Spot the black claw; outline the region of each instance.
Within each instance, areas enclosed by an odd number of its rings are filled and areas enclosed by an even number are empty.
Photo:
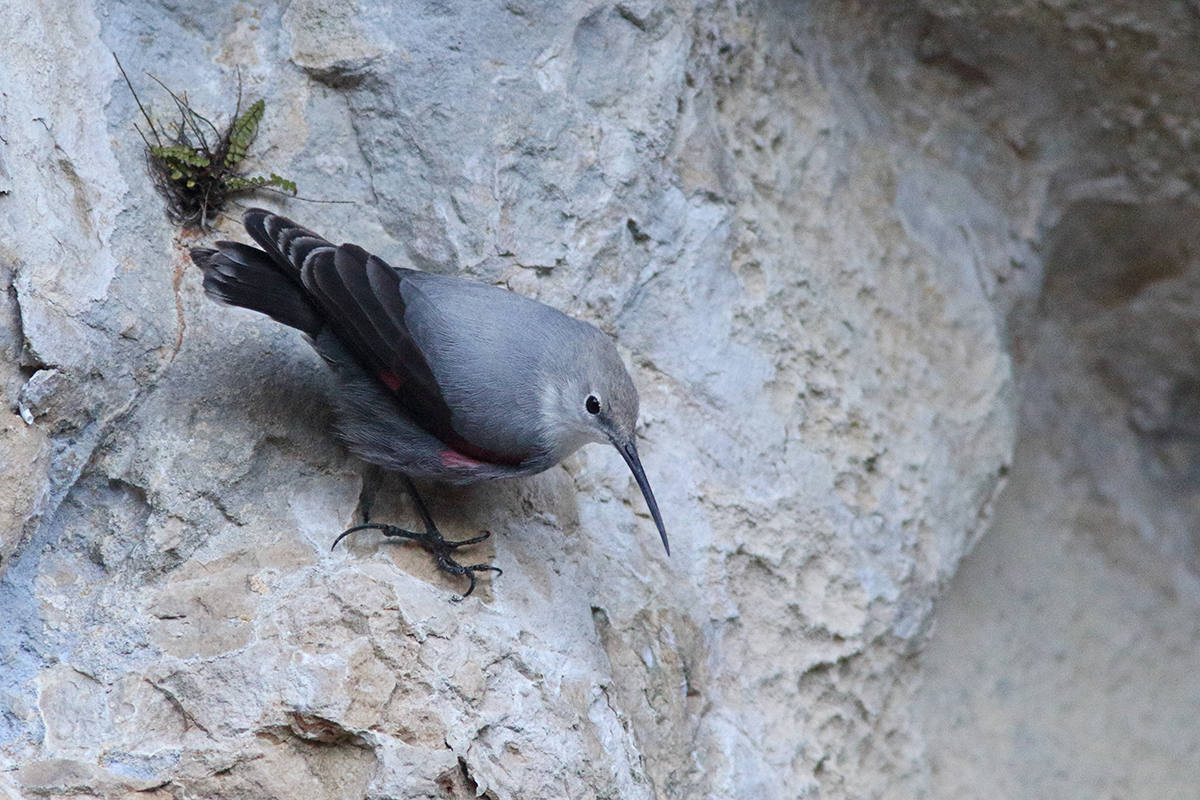
[[[348,529],[340,534],[335,540],[330,550],[347,535],[365,529],[378,530],[385,536],[411,540],[420,545],[428,552],[434,556],[439,569],[452,575],[469,577],[470,586],[459,600],[469,597],[476,588],[475,571],[492,571],[502,575],[502,569],[487,564],[463,565],[454,560],[451,553],[460,547],[479,543],[489,538],[491,534],[486,531],[479,536],[468,540],[452,541],[445,540],[435,528],[420,533],[408,531],[395,526],[378,523],[365,523]]]
[[[463,546],[479,543],[488,539],[491,535],[490,531],[484,531],[480,536],[465,540],[456,541],[452,542],[443,540],[447,546],[453,549]]]
[[[375,523],[369,523],[352,527],[342,532],[334,541],[331,546],[331,551],[335,548],[338,543],[348,535],[357,531],[365,529],[385,529],[392,526],[388,526]]]
[[[418,512],[426,528],[424,533],[410,532],[395,526],[377,523],[365,523],[348,529],[340,534],[331,547],[331,551],[347,534],[366,529],[379,530],[385,537],[397,537],[414,541],[435,557],[439,569],[452,575],[469,577],[470,587],[458,600],[464,599],[472,594],[476,587],[475,571],[493,571],[500,575],[503,571],[491,565],[483,564],[469,566],[461,565],[452,558],[451,554],[457,548],[482,542],[490,537],[490,532],[485,531],[479,536],[467,540],[453,541],[446,541],[437,529],[429,512],[415,486],[408,476],[401,474]]]
[[[471,595],[476,586],[475,571],[493,571],[500,575],[504,574],[501,569],[487,564],[480,564],[468,566],[459,564],[450,559],[443,557],[438,557],[439,567],[444,571],[459,575],[466,575],[470,581],[469,589],[457,600],[462,600]],[[444,562],[443,558],[449,562],[449,566]]]

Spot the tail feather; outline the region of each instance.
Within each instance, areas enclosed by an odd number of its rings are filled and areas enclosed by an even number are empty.
[[[268,254],[244,244],[224,241],[217,243],[217,249],[197,248],[191,250],[192,260],[204,273],[203,286],[208,296],[220,302],[246,308],[263,313],[284,324],[300,330],[315,338],[323,326],[322,314],[309,299],[299,279],[299,274],[290,275]]]

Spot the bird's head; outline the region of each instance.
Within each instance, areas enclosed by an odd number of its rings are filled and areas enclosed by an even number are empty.
[[[551,382],[544,407],[552,441],[570,452],[587,442],[608,443],[615,447],[629,466],[644,497],[668,555],[670,551],[666,532],[655,498],[638,456],[635,432],[639,411],[638,393],[613,344],[602,332],[592,328],[595,335],[587,337],[586,346],[574,353],[572,368],[558,374],[571,376],[560,383]]]

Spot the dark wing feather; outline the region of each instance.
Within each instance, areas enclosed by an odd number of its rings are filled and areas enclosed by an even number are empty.
[[[326,314],[328,323],[349,348],[358,361],[377,375],[379,367],[393,360],[393,349],[385,337],[381,335],[369,319],[370,307],[373,301],[369,294],[369,284],[364,293],[365,278],[358,280],[352,270],[339,269],[338,260],[345,260],[336,248],[321,248],[311,252],[302,265],[301,276],[304,285],[317,304]]]
[[[320,247],[333,247],[332,243],[288,219],[259,208],[251,208],[243,216],[243,223],[247,231],[259,246],[281,267],[292,272],[298,279],[300,268],[310,251]]]
[[[372,295],[378,302],[378,313],[371,316],[376,328],[386,333],[395,348],[396,356],[395,363],[420,365],[415,369],[409,369],[405,375],[401,376],[406,384],[414,384],[422,391],[436,394],[441,404],[445,405],[441,389],[422,350],[413,337],[406,322],[407,309],[400,286],[403,275],[378,258],[358,248],[354,248],[366,258],[365,269]]]

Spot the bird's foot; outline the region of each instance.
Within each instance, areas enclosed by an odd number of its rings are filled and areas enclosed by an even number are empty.
[[[331,549],[349,534],[366,529],[379,530],[384,536],[407,539],[414,541],[435,557],[439,569],[452,575],[469,577],[470,586],[460,599],[464,599],[472,594],[476,587],[476,571],[492,571],[502,575],[502,569],[487,564],[465,565],[458,563],[451,554],[460,547],[479,543],[489,538],[491,532],[485,532],[480,536],[465,540],[455,541],[447,541],[435,528],[423,533],[408,531],[395,526],[377,523],[366,523],[346,530],[335,539]]]

